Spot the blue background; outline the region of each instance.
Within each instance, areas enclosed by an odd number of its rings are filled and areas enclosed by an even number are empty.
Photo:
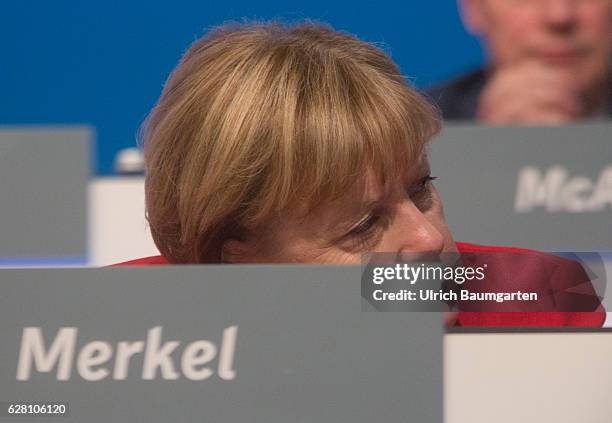
[[[278,18],[287,21],[312,19],[328,23],[337,29],[348,31],[365,40],[380,43],[417,87],[423,87],[477,66],[484,60],[478,41],[463,30],[455,1],[405,2],[369,1],[357,2],[312,0],[308,2],[291,2],[274,0],[218,2],[196,1],[158,1],[141,2],[29,1],[4,2],[0,16],[0,124],[89,124],[97,128],[96,173],[111,174],[113,159],[118,149],[135,146],[138,127],[155,101],[167,76],[187,47],[209,27],[231,20],[254,19],[265,20]]]

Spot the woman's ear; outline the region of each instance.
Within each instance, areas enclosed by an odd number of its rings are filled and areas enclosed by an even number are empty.
[[[458,5],[460,10],[460,14],[463,21],[464,25],[469,32],[474,35],[479,36],[483,35],[486,31],[486,23],[483,0],[458,0]]]

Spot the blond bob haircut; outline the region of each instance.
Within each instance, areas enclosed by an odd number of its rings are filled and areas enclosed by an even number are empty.
[[[289,213],[306,216],[318,207],[343,196],[368,173],[373,173],[384,189],[394,185],[414,163],[427,141],[438,132],[440,125],[437,111],[408,84],[393,61],[379,48],[323,25],[308,22],[294,25],[274,23],[228,24],[211,31],[190,47],[170,76],[156,105],[143,125],[140,138],[145,150],[147,216],[155,243],[164,257],[172,263],[221,262],[224,241],[256,234],[275,218]]]

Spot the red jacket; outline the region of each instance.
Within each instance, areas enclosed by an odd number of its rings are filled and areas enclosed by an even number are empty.
[[[562,284],[566,282],[572,283],[571,278],[576,275],[575,263],[552,255],[531,250],[509,247],[483,246],[466,243],[456,243],[460,253],[511,253],[499,255],[495,265],[496,272],[502,275],[500,281],[510,281],[516,287],[524,289],[533,285],[533,281],[552,280],[548,278],[539,278],[539,274],[551,268],[555,269],[554,280]],[[596,312],[479,312],[459,311],[454,326],[459,327],[602,327],[607,314],[601,305]],[[121,263],[115,266],[168,265],[168,261],[162,256],[151,256]],[[506,278],[505,274],[512,276]]]

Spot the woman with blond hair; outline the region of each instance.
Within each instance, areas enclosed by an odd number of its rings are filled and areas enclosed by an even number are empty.
[[[214,30],[193,44],[171,75],[158,102],[143,127],[142,136],[145,151],[147,216],[160,256],[132,261],[128,264],[243,263],[317,263],[358,264],[365,252],[421,253],[480,251],[481,247],[454,242],[445,220],[441,200],[434,187],[426,152],[427,142],[441,129],[437,111],[409,85],[394,62],[379,49],[348,34],[337,32],[326,26],[310,23],[289,26],[275,23],[230,24]],[[485,325],[602,325],[604,313],[460,313],[456,324]]]

